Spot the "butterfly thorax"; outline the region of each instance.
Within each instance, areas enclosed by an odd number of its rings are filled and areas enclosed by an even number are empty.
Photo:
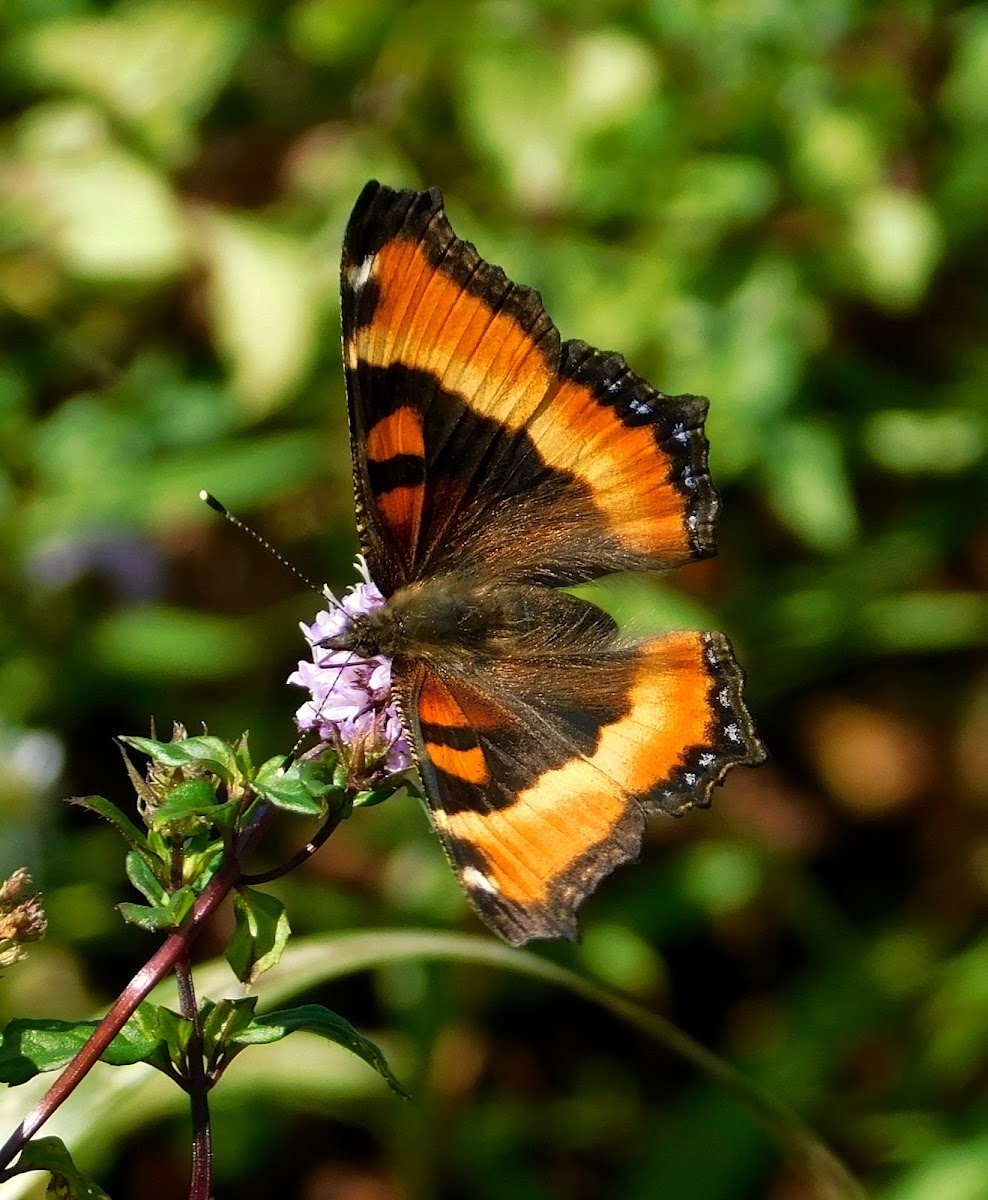
[[[351,651],[365,658],[380,655],[445,661],[529,657],[558,652],[562,646],[586,651],[599,650],[613,639],[614,625],[610,618],[594,606],[571,595],[541,586],[480,581],[458,576],[447,576],[417,581],[396,591],[381,608],[354,617],[345,631],[323,643],[330,649]]]

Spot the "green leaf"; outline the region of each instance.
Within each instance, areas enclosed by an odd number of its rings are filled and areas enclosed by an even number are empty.
[[[186,840],[198,832],[212,829],[218,826],[230,828],[235,820],[240,806],[234,801],[218,801],[215,786],[205,779],[192,779],[177,785],[168,795],[167,799],[153,812],[152,821],[153,827],[163,832],[173,843]]]
[[[239,1047],[273,1043],[299,1031],[313,1033],[337,1044],[359,1057],[380,1074],[395,1092],[405,1098],[409,1096],[391,1070],[383,1053],[377,1045],[361,1034],[342,1016],[320,1005],[305,1005],[256,1017],[245,1030],[231,1040]]]
[[[0,1081],[12,1086],[23,1083],[40,1073],[59,1070],[69,1063],[87,1041],[98,1025],[98,1021],[69,1022],[52,1019],[14,1019],[5,1027],[0,1045]],[[156,1025],[151,1027],[145,1010],[159,1007],[154,1005],[143,1004],[101,1055],[101,1060],[111,1065],[122,1066],[150,1060],[160,1040]]]
[[[225,782],[229,782],[237,775],[237,762],[234,750],[228,743],[219,738],[207,735],[189,738],[176,744],[188,758],[188,762],[195,762],[223,778]]]
[[[208,1070],[212,1070],[232,1058],[230,1043],[249,1026],[253,1018],[258,999],[255,995],[231,999],[224,999],[215,1003],[205,999],[200,1006],[200,1013],[203,1041],[203,1048]]]
[[[120,741],[132,746],[154,760],[168,766],[178,767],[184,765],[188,759],[177,748],[183,744],[179,742],[162,742],[154,739],[133,735],[121,735]]]
[[[166,907],[170,899],[168,893],[158,876],[151,861],[136,851],[131,851],[126,857],[126,870],[128,878],[132,884],[153,906]]]
[[[327,752],[321,758],[297,764],[297,773],[313,796],[327,796],[335,790],[345,794],[348,789],[347,773],[345,765],[334,752]]]
[[[920,300],[943,253],[944,237],[937,212],[927,199],[913,190],[879,185],[862,196],[853,210],[848,235],[848,249],[854,265],[852,276],[867,295],[877,303],[891,310],[909,310]]]
[[[290,928],[283,904],[277,898],[250,888],[239,888],[235,896],[235,930],[226,950],[226,958],[237,977],[242,983],[251,984],[265,971],[277,964],[290,934]]]
[[[159,828],[163,824],[168,824],[170,820],[192,813],[202,813],[218,806],[215,786],[205,779],[190,779],[176,786],[155,813],[155,823]]]
[[[169,841],[163,836],[161,832],[153,828],[149,828],[148,839],[149,846],[152,852],[157,859],[166,864],[170,863],[171,855],[173,847]]]
[[[321,816],[326,812],[326,803],[313,793],[309,783],[294,766],[287,772],[282,772],[284,758],[280,756],[269,760],[260,766],[253,781],[255,791],[279,809],[302,815]]]
[[[104,1055],[102,1059],[112,1065],[129,1065],[134,1062],[145,1062],[161,1070],[168,1070],[172,1063],[168,1038],[170,1034],[174,1042],[173,1021],[180,1019],[171,1010],[145,1000],[138,1008],[128,1021],[120,1035],[126,1037],[131,1057],[124,1058],[125,1051],[115,1052],[110,1056]]]
[[[151,932],[171,931],[178,928],[195,903],[196,894],[192,888],[186,885],[180,888],[170,897],[166,905],[151,907],[125,902],[116,906],[125,921]]]
[[[950,650],[984,646],[988,641],[988,599],[980,592],[929,592],[904,593],[899,595],[870,599],[860,607],[859,618],[862,640],[880,652],[896,654]]]
[[[359,793],[353,800],[353,808],[359,808],[372,807],[393,798],[404,798],[412,794],[413,790],[407,784],[403,783],[396,786],[391,785]]]
[[[170,767],[178,768],[196,764],[212,772],[229,784],[237,774],[237,762],[232,746],[220,739],[206,734],[177,742],[165,743],[142,737],[122,737],[121,740],[146,754],[157,762]]]
[[[201,851],[191,853],[187,846],[184,850],[183,866],[184,876],[187,883],[198,896],[211,880],[224,855],[224,846],[219,842],[212,842]]]
[[[248,746],[248,736],[245,732],[232,746],[235,761],[240,775],[245,779],[251,779],[254,774],[254,770]]]
[[[169,1068],[180,1075],[184,1075],[189,1045],[195,1031],[193,1023],[167,1007],[146,1003],[141,1005],[131,1022],[153,1048],[142,1060],[162,1071],[168,1072]]]
[[[277,755],[259,765],[251,782],[257,791],[272,782],[281,782],[297,778],[298,774],[298,764],[292,764],[285,770],[285,763],[289,761],[287,757],[282,755]]]
[[[100,796],[91,795],[79,797],[69,797],[67,802],[94,812],[108,822],[116,829],[135,852],[148,857],[150,853],[146,836],[125,815],[115,804]]]
[[[46,1137],[30,1141],[24,1147],[15,1166],[10,1171],[11,1175],[35,1171],[49,1171],[52,1177],[45,1194],[58,1200],[110,1200],[109,1196],[95,1183],[78,1170],[62,1140],[56,1137]]]
[[[864,444],[872,459],[886,470],[902,475],[959,475],[970,469],[988,451],[988,414],[958,407],[934,411],[887,408],[870,415],[863,432]]]

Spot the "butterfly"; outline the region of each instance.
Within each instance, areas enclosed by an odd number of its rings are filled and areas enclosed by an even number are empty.
[[[639,855],[646,818],[654,810],[676,815],[709,803],[711,790],[734,764],[758,764],[765,756],[742,698],[743,677],[726,637],[717,632],[676,632],[631,644],[621,638],[610,615],[564,589],[618,571],[669,568],[714,554],[718,498],[708,473],[704,398],[664,395],[631,371],[622,356],[561,338],[535,290],[514,284],[449,226],[440,191],[395,191],[372,180],[358,198],[345,234],[342,263],[343,346],[358,534],[371,576],[386,599],[382,608],[357,616],[325,646],[392,661],[392,691],[420,773],[431,819],[460,883],[484,923],[510,943],[577,934],[576,908],[616,866]]]

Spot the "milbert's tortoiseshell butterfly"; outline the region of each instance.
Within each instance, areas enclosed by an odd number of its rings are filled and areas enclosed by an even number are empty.
[[[516,285],[452,232],[439,191],[396,191],[371,181],[356,202],[345,237],[342,267],[343,339],[358,527],[362,550],[386,604],[355,619],[327,647],[391,658],[394,695],[422,777],[431,818],[458,878],[481,918],[508,942],[576,934],[576,909],[606,874],[638,854],[648,812],[678,814],[709,803],[711,790],[734,764],[758,764],[765,756],[742,698],[742,675],[726,638],[718,632],[675,632],[629,645],[604,611],[559,589],[623,570],[666,569],[714,554],[718,497],[707,471],[706,400],[692,395],[666,396],[631,371],[622,356],[561,339],[534,289]]]

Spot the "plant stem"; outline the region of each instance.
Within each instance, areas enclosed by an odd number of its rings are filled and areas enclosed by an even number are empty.
[[[253,845],[270,819],[273,810],[269,804],[258,805],[223,865],[200,895],[180,928],[168,936],[159,949],[129,982],[85,1044],[0,1150],[0,1170],[9,1165],[17,1154],[75,1089],[156,984],[175,968],[204,923],[239,880],[241,860]]]
[[[241,875],[241,882],[251,886],[273,881],[292,871],[315,854],[343,820],[343,810],[330,815],[310,841],[288,860],[279,866],[263,872]]]
[[[193,1130],[192,1172],[189,1200],[209,1200],[212,1180],[212,1144],[208,1097],[210,1083],[205,1073],[204,1052],[200,1014],[195,992],[190,959],[187,952],[180,957],[175,967],[182,1015],[193,1023],[194,1032],[189,1042],[187,1057],[187,1086],[190,1102]]]
[[[194,1131],[192,1161],[192,1176],[190,1185],[189,1200],[208,1200],[211,1194],[212,1174],[212,1145],[208,1098],[208,1090],[204,1088],[195,1088],[190,1092],[191,1110]]]

